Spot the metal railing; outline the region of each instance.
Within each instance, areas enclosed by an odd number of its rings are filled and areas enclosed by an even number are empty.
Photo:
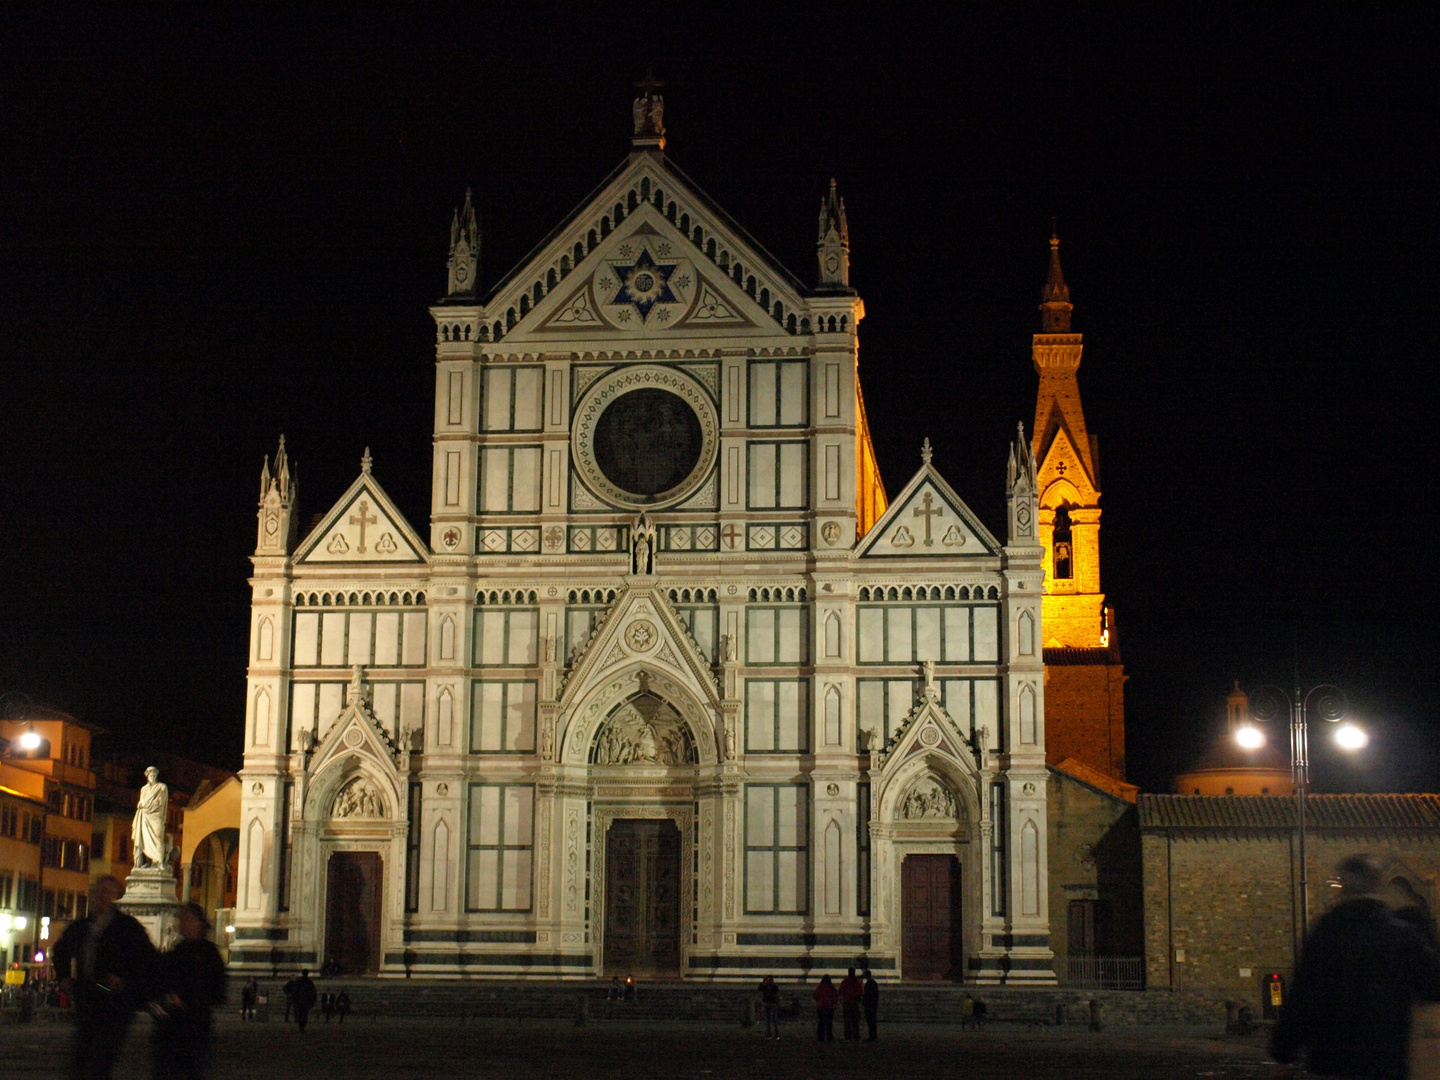
[[[1064,985],[1075,988],[1139,990],[1144,988],[1145,965],[1143,957],[1074,956],[1066,958]]]

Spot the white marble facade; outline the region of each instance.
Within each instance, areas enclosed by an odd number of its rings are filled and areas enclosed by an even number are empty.
[[[295,533],[295,486],[283,450],[264,470],[254,577],[234,964],[241,969],[322,963],[334,905],[326,869],[335,853],[376,852],[382,866],[373,968],[383,974],[588,978],[606,974],[606,831],[620,819],[672,820],[680,830],[679,976],[707,980],[841,968],[860,959],[884,978],[907,978],[901,880],[907,856],[938,853],[958,858],[964,977],[977,982],[1053,982],[1048,934],[1040,547],[1035,534],[1034,462],[1023,435],[1012,449],[1005,540],[981,525],[928,459],[888,505],[877,488],[856,371],[861,299],[848,287],[843,208],[831,193],[821,217],[818,286],[804,287],[692,188],[649,131],[603,190],[487,295],[473,294],[480,237],[468,205],[453,228],[449,295],[437,304],[433,498],[428,539],[403,520],[366,459],[356,481],[307,537]]]

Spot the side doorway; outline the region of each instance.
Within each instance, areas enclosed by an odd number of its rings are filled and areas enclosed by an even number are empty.
[[[325,960],[338,966],[340,973],[350,975],[372,974],[379,969],[381,899],[383,883],[383,864],[380,854],[375,852],[336,852],[330,856],[327,871],[326,931]]]
[[[950,981],[963,979],[961,866],[954,855],[915,854],[905,857],[902,866],[902,970],[905,981]]]

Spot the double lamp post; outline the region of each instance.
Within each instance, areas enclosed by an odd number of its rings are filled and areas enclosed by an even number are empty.
[[[1296,684],[1292,696],[1278,686],[1269,685],[1260,687],[1251,698],[1248,720],[1235,730],[1234,736],[1240,748],[1253,751],[1263,747],[1267,740],[1261,725],[1269,725],[1288,712],[1292,779],[1295,793],[1298,829],[1299,877],[1299,937],[1303,938],[1308,926],[1308,881],[1306,863],[1306,793],[1309,781],[1309,722],[1312,716],[1328,724],[1338,725],[1333,732],[1333,740],[1343,750],[1354,753],[1369,743],[1366,732],[1348,720],[1348,701],[1339,688],[1329,684],[1319,684],[1306,691]]]

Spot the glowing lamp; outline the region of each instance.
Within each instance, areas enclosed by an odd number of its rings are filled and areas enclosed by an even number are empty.
[[[33,751],[39,747],[42,740],[39,734],[34,731],[33,727],[28,729],[20,735],[17,741],[22,749],[28,751]]]
[[[45,953],[42,951],[37,951],[34,956],[35,963],[45,963]]]
[[[1265,736],[1255,725],[1247,724],[1236,729],[1234,736],[1236,742],[1243,750],[1257,750],[1265,744]]]
[[[1364,748],[1369,742],[1367,732],[1352,723],[1344,723],[1333,733],[1336,744],[1346,751],[1356,751]]]
[[[12,926],[12,918],[7,914],[0,913],[0,932],[8,932]]]
[[[17,930],[24,930],[28,924],[28,919],[24,916],[15,916],[13,922],[14,928]]]
[[[224,929],[227,934],[233,934],[235,931],[235,925],[227,925]]]

